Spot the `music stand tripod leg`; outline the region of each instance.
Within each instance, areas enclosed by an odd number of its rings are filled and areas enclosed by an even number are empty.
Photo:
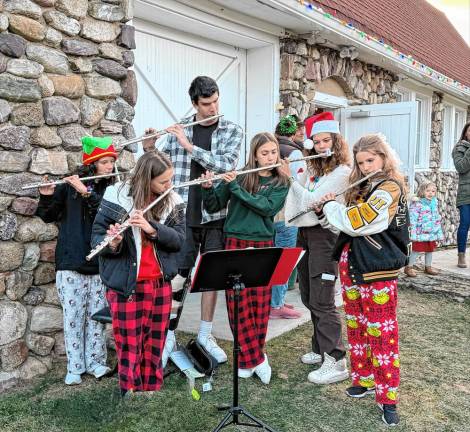
[[[238,370],[238,356],[240,351],[238,334],[239,314],[239,305],[240,293],[245,287],[240,279],[242,275],[230,275],[230,279],[232,283],[234,294],[234,330],[233,367],[233,400],[232,407],[229,408],[229,411],[219,424],[212,432],[218,432],[227,426],[231,424],[248,426],[252,427],[261,428],[270,432],[276,432],[276,431],[259,420],[241,406],[239,406],[239,396],[238,387],[239,383]],[[246,423],[240,422],[239,417],[240,415],[244,415],[255,423]]]

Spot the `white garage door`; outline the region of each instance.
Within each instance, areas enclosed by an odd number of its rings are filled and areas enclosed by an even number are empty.
[[[199,75],[208,75],[216,80],[220,90],[220,111],[226,118],[245,128],[246,82],[246,50],[230,46],[175,30],[138,20],[135,20],[136,32],[135,70],[138,83],[138,95],[134,125],[137,134],[142,135],[146,127],[153,127],[157,129],[163,129],[194,112],[189,98],[188,91],[192,79]]]

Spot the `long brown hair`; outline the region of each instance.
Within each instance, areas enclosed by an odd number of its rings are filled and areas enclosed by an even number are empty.
[[[275,143],[277,147],[278,155],[276,163],[280,163],[280,151],[279,144],[275,136],[268,132],[263,132],[255,135],[252,139],[250,145],[250,152],[248,161],[243,169],[245,170],[259,167],[256,159],[256,153],[261,146],[269,142]],[[257,172],[245,174],[241,176],[240,185],[250,193],[253,194],[258,192],[260,184],[259,179],[259,173]],[[272,169],[272,177],[271,186],[275,187],[289,184],[288,183],[288,179],[279,175],[277,169]]]
[[[132,196],[134,208],[139,210],[143,209],[158,196],[151,191],[151,180],[159,176],[172,167],[172,163],[166,155],[158,151],[152,151],[146,153],[139,158],[129,181],[129,196]],[[171,198],[169,194],[149,211],[143,216],[148,220],[160,220],[163,212],[170,203]]]
[[[399,170],[399,161],[390,146],[386,141],[384,136],[380,134],[369,134],[361,137],[353,146],[353,168],[349,178],[349,182],[353,183],[360,180],[364,176],[361,172],[357,163],[357,153],[362,152],[368,152],[374,155],[379,155],[383,161],[383,165],[382,172],[373,177],[373,180],[393,180],[398,183],[403,193],[407,191],[404,176]],[[368,184],[361,184],[349,190],[345,194],[345,200],[348,205],[354,204],[362,194],[366,192],[366,188],[368,188]]]
[[[351,165],[351,160],[349,148],[342,135],[334,133],[330,133],[332,140],[332,146],[331,151],[335,153],[331,157],[325,158],[321,158],[308,160],[307,164],[313,176],[319,177],[329,173],[335,169],[338,165]],[[313,147],[309,152],[308,156],[318,154]]]

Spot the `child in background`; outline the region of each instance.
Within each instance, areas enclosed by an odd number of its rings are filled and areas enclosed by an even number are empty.
[[[441,217],[438,210],[438,205],[436,195],[437,188],[435,184],[429,181],[424,181],[418,188],[417,195],[412,201],[409,208],[412,246],[412,251],[410,255],[409,264],[404,270],[405,274],[410,277],[416,277],[417,274],[413,267],[420,253],[425,253],[425,273],[432,275],[436,275],[440,272],[432,267],[432,253],[436,247],[436,241],[444,239],[441,224]]]

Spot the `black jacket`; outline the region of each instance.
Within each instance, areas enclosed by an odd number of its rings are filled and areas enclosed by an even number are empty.
[[[349,271],[352,282],[356,284],[362,284],[397,279],[399,270],[407,264],[411,245],[409,234],[409,219],[407,203],[405,195],[402,190],[399,198],[396,212],[391,220],[387,229],[379,233],[365,236],[352,237],[344,233],[340,233],[333,252],[333,259],[339,261],[344,246],[349,243]],[[365,197],[365,202],[384,181],[374,186]]]
[[[141,250],[141,244],[140,229],[132,227],[124,231],[122,241],[115,252],[108,247],[102,250],[99,256],[99,268],[102,281],[109,288],[128,298],[135,290]],[[157,236],[153,241],[156,255],[163,273],[164,281],[169,282],[176,276],[178,268],[177,263],[177,253],[181,248],[185,239],[185,223],[184,204],[180,196],[172,192],[172,205],[163,218],[163,224],[153,221],[149,222],[157,231]],[[92,247],[96,246],[103,241],[110,224],[121,223],[125,220],[132,209],[132,198],[128,196],[128,188],[126,184],[119,183],[108,188],[99,207],[92,229]]]
[[[92,226],[97,210],[105,190],[109,183],[109,179],[102,179],[98,181],[86,183],[87,187],[92,188],[91,195],[87,198],[83,198],[71,185],[63,184],[57,186],[53,195],[41,195],[36,213],[45,223],[59,222],[59,232],[55,254],[55,260],[56,270],[71,270],[86,274],[98,274],[98,259],[95,258],[89,262],[84,259],[91,249],[90,243]]]

